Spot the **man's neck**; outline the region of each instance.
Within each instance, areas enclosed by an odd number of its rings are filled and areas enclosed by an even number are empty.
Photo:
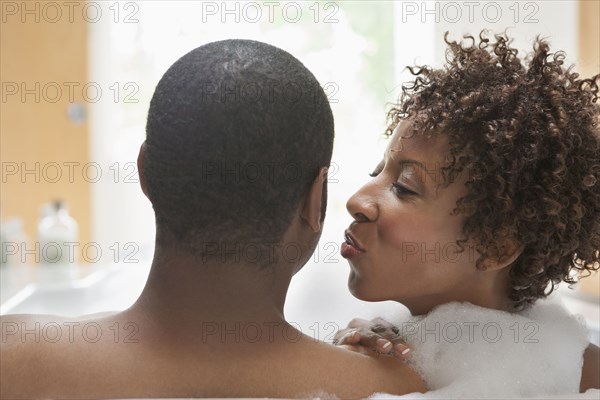
[[[178,327],[194,331],[207,321],[220,322],[260,323],[267,322],[283,322],[285,298],[293,272],[287,265],[274,265],[267,268],[252,263],[221,263],[220,260],[209,262],[203,262],[197,258],[173,250],[157,248],[147,283],[140,297],[127,312],[150,316],[153,322],[160,325],[176,323]]]

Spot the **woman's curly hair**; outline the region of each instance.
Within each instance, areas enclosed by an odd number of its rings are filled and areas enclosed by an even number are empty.
[[[495,42],[491,42],[484,30],[478,40],[472,36],[463,36],[472,43],[449,41],[447,31],[444,39],[447,44],[446,65],[443,69],[433,69],[426,66],[409,68],[415,79],[403,87],[399,103],[389,111],[390,123],[386,132],[389,137],[400,121],[410,119],[414,134],[442,132],[448,135],[450,145],[449,164],[441,170],[446,186],[463,170],[468,172],[467,195],[459,199],[452,215],[462,213],[466,215],[463,231],[467,238],[456,242],[462,250],[468,238],[475,238],[480,255],[476,265],[481,269],[484,258],[496,255],[505,240],[516,240],[522,247],[522,252],[510,269],[511,286],[509,297],[515,310],[526,308],[537,300],[550,294],[561,281],[575,284],[577,276],[587,276],[599,268],[600,230],[600,144],[598,92],[599,74],[590,79],[580,79],[577,73],[563,67],[564,52],[549,53],[549,43],[537,37],[533,52],[522,62],[506,34],[494,35]]]

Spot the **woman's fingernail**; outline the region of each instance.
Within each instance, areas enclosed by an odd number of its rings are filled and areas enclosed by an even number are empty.
[[[386,352],[388,352],[391,350],[392,344],[392,343],[384,339],[377,339],[376,344]]]
[[[410,350],[406,345],[402,344],[396,344],[394,348],[394,349],[397,355],[398,354],[404,355],[410,351]]]

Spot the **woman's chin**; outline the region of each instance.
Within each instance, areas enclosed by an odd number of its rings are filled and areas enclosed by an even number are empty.
[[[348,280],[348,288],[351,294],[358,299],[363,300],[362,296],[363,292],[361,289],[360,281],[358,277],[351,270]]]
[[[351,294],[356,298],[360,300],[370,302],[374,302],[381,301],[387,299],[382,299],[378,296],[376,296],[377,291],[365,284],[361,280],[351,275],[349,278],[348,284],[348,288]]]
[[[363,279],[361,279],[351,272],[348,281],[348,288],[350,293],[356,298],[363,301],[372,302],[392,301],[403,302],[398,299],[405,298],[405,293],[387,292],[379,285],[370,284]]]

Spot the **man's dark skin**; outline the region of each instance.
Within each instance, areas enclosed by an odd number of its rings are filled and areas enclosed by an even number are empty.
[[[1,398],[35,398],[228,397],[302,397],[325,392],[344,398],[366,397],[376,392],[403,394],[427,390],[420,377],[405,364],[392,357],[369,353],[352,352],[323,343],[303,334],[286,322],[283,310],[288,287],[293,276],[310,258],[321,233],[327,169],[323,166],[301,200],[280,243],[279,249],[291,244],[300,249],[301,259],[278,258],[275,265],[262,270],[251,262],[224,262],[220,258],[202,260],[176,243],[167,244],[157,241],[152,267],[144,290],[133,306],[121,312],[71,318],[43,315],[7,315],[2,317],[1,370]],[[62,336],[48,340],[51,331],[42,332],[49,324],[61,326]],[[146,147],[142,145],[138,159],[138,171],[144,171]],[[36,341],[35,334],[22,335],[24,329],[35,330],[38,322],[41,340]],[[149,197],[146,177],[140,172],[141,190]],[[94,327],[83,334],[85,324]]]

